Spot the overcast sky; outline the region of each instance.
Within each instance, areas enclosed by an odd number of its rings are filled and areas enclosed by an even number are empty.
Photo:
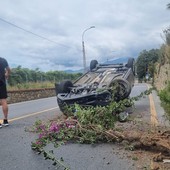
[[[82,41],[82,37],[83,31],[92,26],[96,27],[85,32],[84,37],[87,66],[93,58],[101,62],[105,61],[108,59],[120,57],[137,57],[142,50],[149,50],[153,48],[159,48],[163,42],[163,40],[160,35],[164,29],[170,26],[170,10],[167,10],[167,4],[170,3],[170,0],[87,0],[17,0],[0,0],[0,56],[7,59],[11,67],[21,66],[32,69],[38,68],[42,71],[55,70],[66,70],[70,69],[74,70],[83,68]],[[45,39],[39,37],[41,37],[47,38]]]

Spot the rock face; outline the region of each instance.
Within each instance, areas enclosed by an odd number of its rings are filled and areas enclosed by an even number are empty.
[[[156,72],[154,76],[154,84],[157,89],[160,90],[164,89],[170,81],[170,46],[166,46],[164,50],[164,54],[162,54],[162,57],[160,62],[158,64],[157,62],[156,68]]]

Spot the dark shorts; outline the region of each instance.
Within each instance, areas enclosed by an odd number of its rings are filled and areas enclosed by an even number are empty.
[[[7,98],[7,94],[6,83],[5,83],[1,81],[0,82],[0,99],[6,99]]]

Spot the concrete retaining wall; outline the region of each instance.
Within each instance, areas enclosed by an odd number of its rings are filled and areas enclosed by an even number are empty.
[[[15,103],[19,102],[32,100],[36,99],[45,98],[49,97],[56,96],[55,89],[53,88],[45,88],[41,89],[21,90],[8,91],[8,103]]]

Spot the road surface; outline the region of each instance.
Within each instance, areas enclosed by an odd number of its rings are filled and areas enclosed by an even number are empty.
[[[28,132],[25,129],[32,127],[36,120],[47,120],[55,118],[57,114],[61,114],[57,105],[56,97],[47,98],[14,104],[9,105],[9,109],[10,113],[9,117],[10,125],[9,127],[3,127],[0,131],[0,170],[54,170],[55,168],[50,160],[44,160],[43,155],[36,155],[31,149],[31,142],[36,138],[36,134]],[[113,144],[89,145],[69,144],[54,150],[55,156],[63,157],[65,164],[69,166],[72,170],[122,170],[136,170],[137,168],[132,159],[128,159],[128,153],[123,152],[123,150]],[[154,97],[147,97],[142,99],[136,103],[136,108],[133,114],[136,115],[141,114],[145,115],[144,119],[150,120],[154,124],[160,123],[158,119],[159,117],[162,122],[163,110],[161,111],[159,106],[155,107],[154,102],[159,102],[159,100]],[[148,88],[145,84],[136,84],[133,90],[131,95],[134,96],[139,94]],[[0,117],[2,120],[2,111],[0,110],[1,114]],[[157,115],[157,110],[159,110],[159,115]]]

